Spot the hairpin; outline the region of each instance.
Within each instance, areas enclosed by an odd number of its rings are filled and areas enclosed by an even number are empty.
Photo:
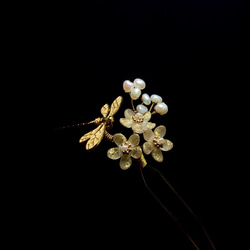
[[[124,110],[124,116],[118,120],[123,127],[133,130],[128,138],[120,132],[113,135],[108,132],[112,129],[114,121],[114,116],[120,108],[122,103],[123,97],[119,95],[112,103],[110,107],[108,104],[103,105],[100,111],[102,117],[99,117],[94,120],[87,123],[81,123],[63,127],[64,128],[89,125],[90,124],[95,124],[96,128],[85,134],[80,138],[79,143],[86,143],[86,150],[91,150],[98,146],[103,139],[104,138],[117,146],[108,149],[107,154],[108,158],[115,160],[119,160],[119,165],[122,170],[126,170],[131,167],[133,160],[138,164],[143,181],[147,189],[174,221],[187,237],[196,249],[199,249],[196,243],[187,231],[173,214],[154,193],[147,183],[142,170],[146,167],[159,176],[168,186],[188,211],[201,228],[212,248],[215,249],[214,245],[204,226],[202,224],[199,219],[162,173],[158,170],[148,164],[145,155],[150,156],[157,162],[162,162],[164,157],[162,153],[173,149],[173,143],[169,140],[164,138],[166,134],[166,127],[163,125],[158,125],[150,120],[154,114],[165,115],[168,111],[168,107],[161,96],[154,94],[150,95],[146,93],[142,93],[146,86],[145,82],[141,79],[137,78],[132,82],[126,79],[123,83],[123,89],[126,94],[129,94],[131,101],[131,107]],[[141,98],[141,102],[135,106],[134,101],[138,101]]]

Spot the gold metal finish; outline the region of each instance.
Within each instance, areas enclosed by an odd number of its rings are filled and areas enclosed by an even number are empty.
[[[102,107],[100,111],[103,117],[101,118],[96,118],[94,121],[95,123],[98,127],[82,136],[79,141],[79,143],[82,143],[88,140],[87,144],[86,145],[86,150],[90,150],[94,148],[99,145],[103,138],[105,134],[106,129],[110,129],[112,126],[114,119],[113,117],[119,109],[121,105],[122,101],[122,96],[118,96],[112,103],[110,109],[108,104],[106,104]]]

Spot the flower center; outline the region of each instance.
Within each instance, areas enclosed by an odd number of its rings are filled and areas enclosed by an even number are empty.
[[[141,113],[137,113],[133,116],[132,117],[133,121],[137,123],[142,123],[144,120],[144,118],[142,114]]]
[[[156,136],[155,138],[154,136],[153,142],[154,146],[159,147],[157,148],[161,147],[164,142],[164,139],[159,137],[160,136]]]
[[[120,147],[120,148],[123,154],[129,154],[132,149],[131,148],[131,144],[130,144],[127,142],[123,143]]]

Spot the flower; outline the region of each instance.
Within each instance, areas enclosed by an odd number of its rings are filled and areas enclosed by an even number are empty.
[[[173,148],[173,144],[172,142],[168,140],[163,138],[165,136],[166,132],[166,127],[162,125],[159,126],[154,129],[154,132],[150,129],[149,128],[144,131],[143,136],[146,141],[143,145],[143,149],[144,153],[148,155],[149,154],[151,153],[152,156],[156,161],[161,162],[163,161],[163,156],[162,151],[168,151],[172,149]]]
[[[142,114],[139,112],[135,113],[134,111],[130,109],[126,109],[124,113],[125,117],[126,118],[120,118],[120,123],[124,126],[128,128],[132,128],[132,130],[136,133],[140,134],[144,132],[147,128],[153,129],[156,125],[155,123],[152,123],[148,121],[151,119],[151,114],[149,111],[143,114]]]
[[[131,156],[132,157],[136,159],[137,159],[141,157],[142,153],[141,147],[139,146],[140,138],[138,134],[132,134],[127,141],[126,137],[122,134],[118,133],[113,136],[113,140],[118,147],[112,148],[108,150],[107,155],[109,158],[115,160],[120,159],[120,168],[124,170],[126,170],[131,166],[132,162]]]

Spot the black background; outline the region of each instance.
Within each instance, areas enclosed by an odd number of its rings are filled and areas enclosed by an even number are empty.
[[[34,211],[33,227],[41,229],[34,232],[37,237],[36,245],[65,246],[73,250],[75,245],[95,247],[99,245],[113,249],[124,247],[144,247],[150,245],[155,249],[193,249],[192,245],[148,192],[143,183],[136,163],[128,171],[122,171],[119,167],[119,162],[108,159],[105,151],[114,146],[104,141],[92,152],[86,152],[83,146],[77,144],[80,137],[92,128],[85,127],[54,132],[54,128],[71,124],[90,121],[100,116],[100,107],[106,103],[110,104],[119,94],[125,98],[123,104],[116,116],[112,133],[122,132],[128,137],[131,131],[122,128],[118,121],[126,107],[130,107],[129,96],[123,92],[122,84],[125,79],[133,80],[138,77],[144,79],[147,86],[143,92],[160,94],[169,107],[169,113],[162,117],[156,116],[151,119],[159,125],[164,124],[167,128],[167,138],[174,142],[174,147],[170,152],[164,153],[164,162],[159,164],[148,158],[150,163],[164,173],[175,188],[193,209],[210,233],[218,249],[223,249],[228,239],[221,234],[233,220],[232,216],[231,203],[237,196],[233,194],[232,179],[234,172],[234,157],[235,143],[232,138],[233,128],[232,121],[237,118],[235,100],[239,100],[239,92],[235,91],[235,86],[244,81],[246,51],[249,7],[246,1],[113,1],[70,1],[37,1],[32,5],[30,47],[31,51],[30,64],[30,78],[34,81],[33,96],[41,101],[41,105],[37,110],[44,133],[45,146],[39,149],[39,155],[34,164],[32,180],[37,188],[32,195],[34,202],[30,210]],[[158,179],[152,179],[150,184],[156,191],[178,213],[178,207],[168,190]],[[212,249],[208,246],[201,249]]]

